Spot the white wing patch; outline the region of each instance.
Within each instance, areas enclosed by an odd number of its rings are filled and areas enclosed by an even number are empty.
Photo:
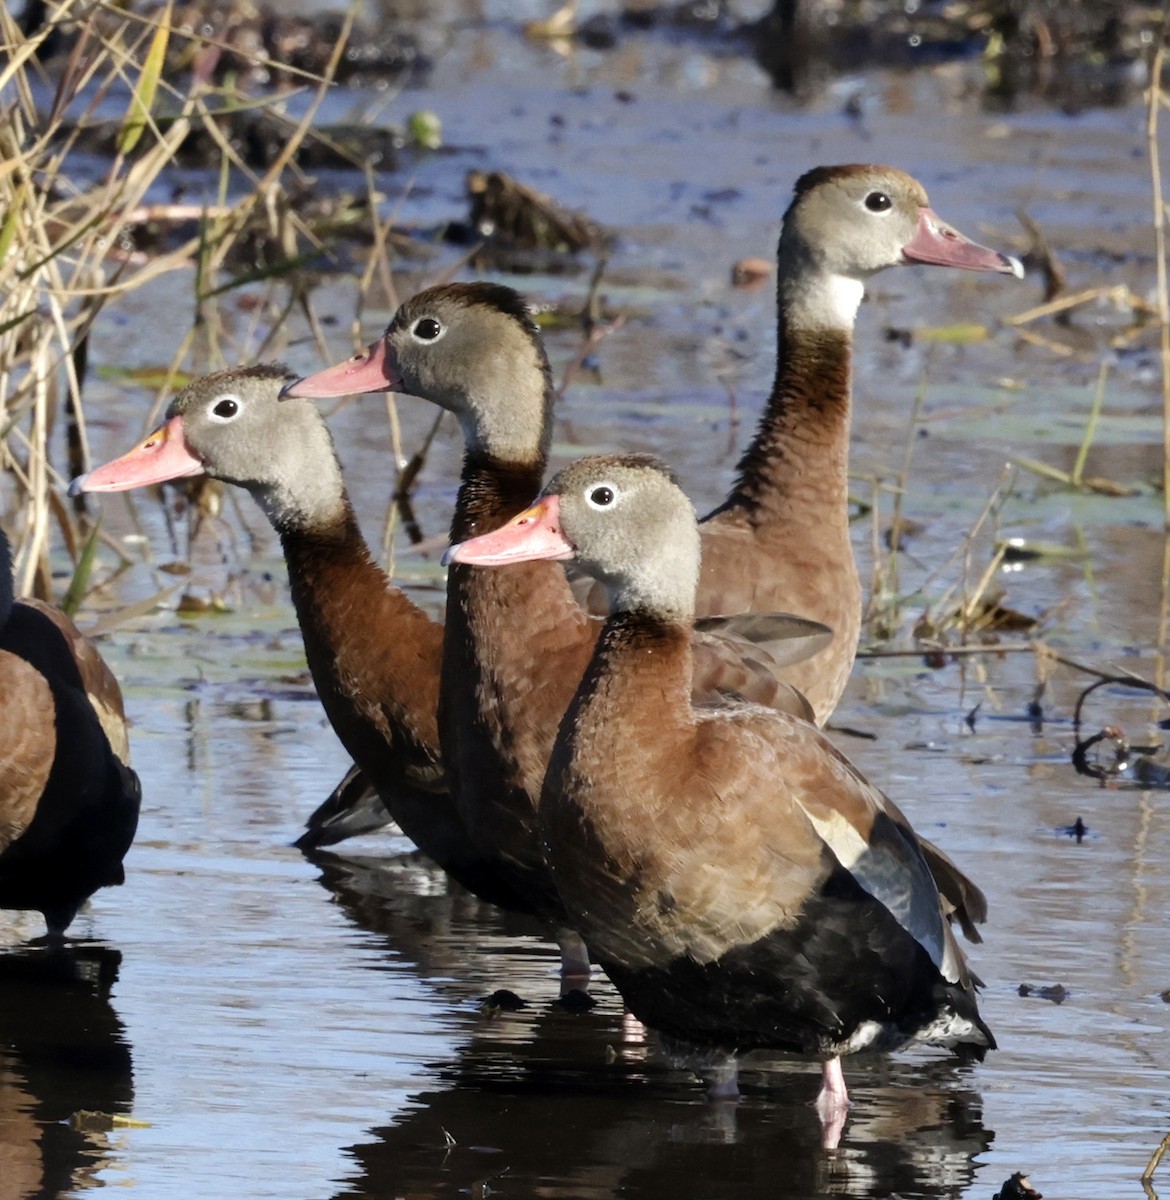
[[[854,868],[869,850],[868,844],[854,826],[839,813],[831,812],[827,817],[816,815],[802,805],[802,809],[818,834],[829,847],[842,866],[853,872]]]
[[[920,943],[946,978],[952,978],[956,968],[952,947],[948,946],[936,889],[924,863],[917,871],[913,849],[906,847],[910,858],[904,858],[888,847],[871,845],[843,815],[835,812],[817,814],[802,806],[810,823],[841,864],[869,894],[886,908],[906,931]]]

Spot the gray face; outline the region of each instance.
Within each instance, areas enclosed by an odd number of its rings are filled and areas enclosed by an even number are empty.
[[[287,374],[281,367],[264,366],[218,372],[194,381],[175,398],[168,411],[168,417],[181,417],[185,442],[211,477],[249,489],[275,526],[320,526],[337,519],[344,510],[344,487],[331,439],[321,415],[310,400],[278,398]]]
[[[269,485],[300,473],[311,473],[315,459],[324,451],[332,455],[331,441],[321,416],[312,402],[298,399],[280,400],[280,389],[287,376],[282,368],[264,367],[219,371],[194,381],[177,396],[168,409],[168,417],[180,416],[187,445],[203,462],[209,476],[245,487]]]
[[[835,169],[813,184],[796,199],[785,220],[780,249],[796,241],[814,261],[819,271],[862,282],[875,272],[904,262],[902,248],[913,238],[918,227],[919,211],[928,204],[926,193],[916,180],[893,167],[849,167]]]
[[[544,492],[558,495],[561,530],[575,550],[581,567],[607,584],[613,609],[644,607],[677,618],[692,613],[700,563],[699,534],[693,507],[668,469],[649,455],[607,455],[584,459],[556,475]]]
[[[519,296],[514,308],[505,309],[490,300],[495,295],[516,296],[502,289],[472,285],[456,285],[426,290],[403,304],[385,335],[388,372],[399,377],[399,390],[428,400],[457,415],[468,444],[500,458],[526,458],[537,452],[546,436],[548,365]]]

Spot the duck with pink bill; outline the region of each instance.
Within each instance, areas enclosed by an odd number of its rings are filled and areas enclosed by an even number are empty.
[[[853,329],[867,280],[886,268],[922,265],[1021,277],[1018,260],[970,240],[931,209],[924,186],[901,169],[872,163],[816,167],[799,178],[784,216],[777,251],[777,332],[774,382],[754,438],[742,456],[729,496],[700,523],[704,555],[696,607],[701,616],[788,611],[832,629],[829,643],[785,670],[784,679],[808,698],[820,725],[833,713],[851,673],[861,624],[861,585],[852,547],[848,509]],[[434,288],[408,301],[379,339],[353,358],[297,381],[287,394],[314,399],[389,390],[405,392],[453,409],[468,394],[487,395],[494,386],[540,395],[546,364],[502,318],[522,327],[528,319],[522,307],[501,313],[498,306],[465,294],[455,303],[448,289]],[[604,613],[604,591],[596,586],[587,598],[590,611]]]
[[[502,869],[528,881],[537,913],[556,923],[561,914],[537,835],[536,809],[558,723],[585,668],[602,623],[579,606],[561,569],[550,563],[531,563],[491,574],[456,567],[449,572],[439,711],[443,761],[456,805],[472,840],[487,854],[496,854]],[[464,441],[464,458],[452,525],[453,538],[496,527],[522,509],[545,477],[555,395],[548,360],[535,322],[522,296],[500,284],[470,283],[428,289],[402,304],[388,332],[407,391],[440,405],[457,416]],[[785,679],[787,666],[802,654],[817,650],[832,633],[820,624],[786,614],[752,614],[750,637],[740,636],[738,618],[713,620],[697,644],[694,686],[700,699],[731,693],[810,718],[809,702]],[[587,948],[561,938],[565,979],[588,980]],[[314,394],[311,379],[291,386],[285,395]],[[521,625],[513,617],[518,610],[527,614]]]
[[[537,844],[521,827],[505,854],[497,843],[472,834],[458,807],[440,752],[439,697],[444,625],[414,604],[374,562],[360,532],[325,422],[312,402],[280,398],[288,373],[280,364],[224,370],[191,382],[169,405],[165,421],[130,452],[74,481],[73,491],[111,492],[203,474],[248,489],[280,536],[308,664],[330,723],[379,799],[379,812],[369,811],[367,792],[347,776],[343,797],[359,792],[363,830],[384,825],[391,817],[416,845],[470,891],[502,907],[559,920],[560,906]],[[780,667],[756,634],[753,641],[723,629],[703,635],[696,686],[701,697],[731,691],[808,715],[805,699],[776,677]],[[780,646],[816,645],[829,632],[811,622],[780,618],[775,643]],[[567,978],[578,979],[587,968],[578,938],[565,933]],[[534,787],[539,787],[559,715],[572,693],[573,679],[548,726]],[[501,788],[499,777],[482,772],[475,778],[482,789]],[[566,596],[565,603],[580,623],[599,627]]]
[[[979,1060],[996,1042],[978,1011],[973,977],[953,936],[925,847],[899,809],[855,769],[813,724],[739,701],[696,706],[690,696],[695,595],[700,573],[700,536],[692,508],[671,471],[649,455],[607,455],[580,461],[553,478],[536,504],[501,528],[450,547],[447,561],[494,572],[531,559],[572,560],[602,583],[611,609],[584,676],[560,724],[540,802],[540,830],[556,886],[571,921],[639,1019],[660,1033],[667,1051],[706,1077],[714,1095],[735,1095],[739,1056],[759,1048],[812,1056],[823,1064],[818,1107],[825,1146],[838,1145],[849,1104],[840,1057],[862,1050],[890,1050],[923,1041]]]
[[[507,908],[524,905],[507,880],[493,872],[467,836],[454,808],[439,756],[437,714],[442,625],[412,602],[375,562],[361,534],[326,424],[315,404],[280,399],[290,373],[277,363],[220,371],[193,381],[171,401],[163,423],[124,455],[74,480],[71,492],[116,492],[205,474],[251,492],[279,534],[310,671],[330,723],[373,790],[357,812],[347,812],[346,835],[382,828],[392,819],[421,850],[477,895]]]

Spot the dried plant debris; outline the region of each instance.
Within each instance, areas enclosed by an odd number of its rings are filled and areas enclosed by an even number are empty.
[[[590,994],[580,989],[574,988],[567,991],[557,999],[553,1001],[554,1005],[574,1015],[586,1012],[596,1006],[597,1002]]]
[[[993,1200],[1042,1200],[1042,1194],[1033,1188],[1029,1178],[1022,1172],[1015,1172],[1002,1186],[999,1192],[994,1195]]]
[[[1101,781],[1103,785],[1117,786],[1127,785],[1141,789],[1170,789],[1170,763],[1166,758],[1166,747],[1162,745],[1132,746],[1122,729],[1116,726],[1107,726],[1096,734],[1078,741],[1073,751],[1072,762],[1078,773]]]
[[[888,550],[895,551],[900,551],[905,549],[908,542],[926,532],[927,526],[922,522],[905,516],[899,515],[885,530],[883,534],[883,541]]]
[[[200,169],[220,169],[226,143],[244,165],[261,171],[276,162],[285,151],[296,123],[270,110],[229,106],[220,111],[211,110],[200,122],[188,122],[190,128],[174,148],[174,162],[181,167]],[[292,165],[302,170],[343,169],[360,170],[368,165],[381,172],[397,169],[399,151],[408,140],[405,131],[395,126],[381,127],[344,123],[318,125],[305,132],[292,157]],[[120,120],[81,125],[63,124],[53,143],[68,143],[73,151],[109,158],[117,153],[121,124]],[[158,117],[158,127],[165,132],[177,118]]]
[[[1035,997],[1049,1001],[1057,1005],[1062,1003],[1071,996],[1070,991],[1061,984],[1041,986],[1037,986],[1025,983],[1021,983],[1018,988],[1018,994],[1022,997]]]
[[[376,218],[369,195],[342,190],[328,195],[309,183],[292,184],[275,190],[270,204],[254,207],[239,226],[221,261],[224,270],[238,277],[242,273],[273,275],[307,266],[320,273],[354,272],[365,249],[373,243]],[[190,202],[183,187],[175,188],[170,201],[141,205],[120,215],[123,223],[116,242],[111,244],[106,257],[111,261],[140,260],[179,249],[204,230],[231,215],[231,206]],[[434,252],[430,242],[398,229],[384,233],[385,247],[401,258],[426,258]],[[166,368],[145,367],[132,374],[142,386],[156,386],[167,377]],[[311,236],[303,240],[289,228],[294,222]],[[119,368],[103,367],[104,376],[126,375]],[[182,379],[172,379],[176,387],[182,387]]]
[[[1082,844],[1089,831],[1082,818],[1078,816],[1072,825],[1066,826],[1058,827],[1057,832],[1074,840],[1078,845]]]
[[[774,0],[768,14],[740,30],[751,42],[756,58],[780,89],[805,96],[822,88],[832,76],[877,64],[910,67],[960,59],[981,61],[988,101],[1007,107],[1021,94],[1040,94],[1070,111],[1096,104],[1120,104],[1145,86],[1148,53],[1161,28],[1162,6],[1152,2],[1118,5],[1086,0],[1040,5],[1028,0],[959,0],[945,5],[887,4],[872,0]]]
[[[1149,692],[1164,702],[1170,703],[1170,693],[1151,682],[1135,676],[1101,676],[1081,692],[1074,709],[1074,731],[1078,739],[1072,753],[1072,761],[1077,773],[1099,780],[1103,786],[1127,786],[1142,789],[1170,789],[1170,758],[1165,743],[1134,745],[1118,723],[1110,723],[1089,736],[1082,736],[1083,715],[1088,698],[1103,688],[1134,690]]]
[[[1030,274],[1039,272],[1044,282],[1044,303],[1052,302],[1067,289],[1067,277],[1065,271],[1042,228],[1028,213],[1017,209],[1017,218],[1028,234],[1029,244],[1022,260],[1026,271]]]
[[[594,50],[609,50],[618,46],[625,37],[650,32],[661,32],[672,38],[689,35],[726,37],[737,33],[730,5],[723,0],[686,0],[678,4],[627,3],[619,13],[601,12],[580,18],[578,0],[569,0],[547,18],[528,22],[524,27],[524,34],[531,39],[548,41],[556,45],[578,44]]]
[[[925,612],[914,627],[914,636],[921,641],[939,641],[948,630],[958,630],[963,636],[974,635],[986,636],[1001,633],[1034,633],[1040,625],[1040,619],[1013,609],[1004,603],[1004,592],[993,588],[936,618]]]
[[[760,257],[746,257],[738,260],[732,265],[730,278],[732,286],[744,290],[757,290],[770,281],[774,268],[772,260]]]
[[[499,989],[481,1000],[479,1007],[482,1014],[489,1017],[494,1017],[503,1012],[515,1012],[520,1011],[527,1007],[527,1003],[514,992],[508,989]]]
[[[1081,559],[1087,555],[1083,548],[1066,546],[1060,543],[1046,542],[1018,536],[1011,536],[996,539],[995,550],[1001,554],[1003,563],[1045,562]]]
[[[341,11],[300,15],[286,12],[280,4],[256,4],[246,0],[193,0],[175,5],[171,15],[172,32],[167,49],[165,73],[168,78],[190,74],[206,82],[221,83],[230,78],[240,89],[280,88],[304,84],[307,78],[324,74],[345,26]],[[370,84],[386,81],[421,83],[432,66],[413,36],[384,21],[378,28],[356,27],[338,64],[334,79],[339,83]],[[122,14],[128,10],[150,19],[164,11],[161,4],[137,4],[97,9],[93,26],[79,21],[57,22],[41,50],[42,62],[67,57],[87,30],[107,44],[138,36],[143,26]],[[21,23],[27,35],[37,32],[48,21],[50,6],[43,0],[30,0]]]
[[[603,255],[612,245],[614,239],[604,228],[586,216],[570,211],[548,196],[516,180],[504,172],[471,170],[465,179],[470,212],[466,226],[453,226],[449,232],[450,240],[483,242],[474,257],[477,266],[493,266],[500,269],[525,270],[565,268],[575,265],[571,261],[584,250]]]

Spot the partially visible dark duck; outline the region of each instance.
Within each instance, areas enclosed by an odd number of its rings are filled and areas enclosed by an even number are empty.
[[[36,600],[15,600],[10,545],[0,529],[0,753],[0,908],[41,911],[51,936],[62,936],[83,903],[99,888],[124,883],[123,861],[136,832],[141,796],[139,780],[129,765],[129,748],[121,693],[115,678],[94,646],[62,611]]]
[[[576,604],[563,571],[552,564],[533,562],[490,573],[456,566],[449,573],[439,724],[444,760],[460,814],[476,844],[497,854],[500,869],[531,895],[537,911],[555,922],[561,913],[536,833],[536,808],[557,726],[589,659],[601,623]],[[467,447],[451,535],[458,540],[496,527],[522,509],[541,484],[546,465],[553,398],[548,361],[527,305],[515,291],[492,284],[466,284],[427,289],[402,305],[383,338],[382,384],[416,395],[454,412],[459,420]],[[806,701],[782,679],[783,672],[761,647],[741,648],[716,636],[704,639],[695,683],[699,696],[732,693],[811,717]],[[346,373],[334,369],[300,380],[285,395],[316,397],[347,389]],[[805,648],[827,633],[819,627],[810,642],[808,624],[786,622],[805,631],[794,640]]]
[[[694,598],[700,570],[700,540],[693,510],[668,468],[645,455],[611,456],[583,460],[552,479],[538,503],[498,530],[452,547],[447,560],[467,566],[571,557],[606,585],[611,613],[558,734],[540,804],[540,827],[553,875],[568,916],[635,1013],[711,1076],[717,1091],[734,1094],[737,1055],[755,1048],[775,1048],[813,1056],[824,1063],[820,1109],[827,1144],[836,1145],[848,1102],[839,1057],[863,1048],[892,1049],[918,1040],[942,1044],[981,1058],[996,1042],[978,1014],[974,987],[919,840],[905,818],[808,722],[741,701],[702,707],[692,702]]]
[[[850,674],[860,630],[861,588],[849,532],[848,479],[853,327],[866,282],[875,272],[897,265],[927,264],[1014,274],[1021,272],[1017,261],[969,241],[932,212],[923,186],[899,169],[873,164],[814,168],[798,180],[779,238],[777,363],[773,388],[753,441],[741,459],[732,493],[702,524],[703,563],[696,610],[700,616],[771,612],[791,612],[828,626],[834,632],[830,644],[788,667],[782,677],[806,696],[822,725],[836,706]],[[502,330],[501,314],[522,328],[530,319],[521,303],[492,303],[485,292],[431,290],[410,301],[411,328],[399,313],[384,335],[360,355],[297,384],[297,395],[325,397],[385,390],[405,390],[452,408],[462,394],[485,396],[494,388],[537,397],[546,385],[544,357],[531,354],[519,332]],[[437,303],[458,293],[463,307],[450,318],[426,312],[423,296]],[[590,611],[605,612],[600,588],[589,597]]]

